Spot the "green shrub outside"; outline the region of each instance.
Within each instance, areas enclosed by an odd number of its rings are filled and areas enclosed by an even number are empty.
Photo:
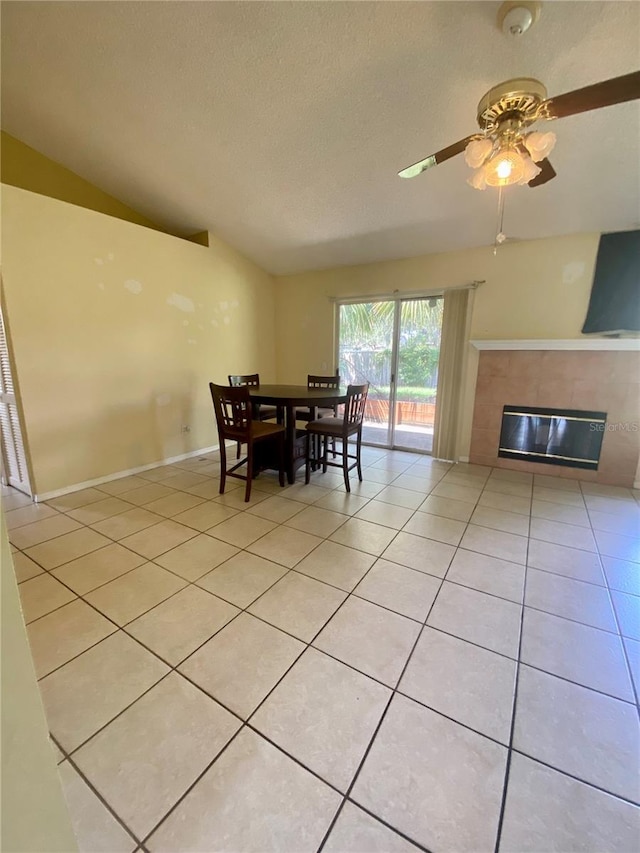
[[[401,348],[398,369],[399,383],[404,386],[422,386],[426,378],[431,379],[435,377],[438,365],[439,353],[439,348],[423,338],[417,337],[403,343]]]
[[[420,402],[424,403],[435,402],[436,392],[436,388],[428,388],[404,386],[397,386],[396,399],[401,402]],[[370,387],[369,396],[373,399],[388,399],[390,391],[389,387],[380,386],[372,387]]]

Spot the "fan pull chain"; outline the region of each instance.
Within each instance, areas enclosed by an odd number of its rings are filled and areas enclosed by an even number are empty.
[[[493,253],[495,257],[497,253],[498,246],[505,242],[506,236],[503,231],[504,207],[505,198],[503,186],[499,186],[498,203],[498,218],[497,222],[496,235]]]

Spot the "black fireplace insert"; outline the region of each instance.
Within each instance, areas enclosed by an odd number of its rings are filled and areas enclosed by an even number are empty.
[[[593,470],[597,471],[603,437],[606,427],[606,413],[565,409],[551,409],[512,405],[504,406],[498,456],[507,458]]]

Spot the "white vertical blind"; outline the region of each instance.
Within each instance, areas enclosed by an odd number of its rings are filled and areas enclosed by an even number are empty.
[[[0,307],[0,429],[4,478],[8,484],[30,495],[31,491],[19,415],[12,376],[8,345],[3,315]]]

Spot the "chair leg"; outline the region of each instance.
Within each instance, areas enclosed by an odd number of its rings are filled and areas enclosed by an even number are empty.
[[[245,502],[249,501],[251,492],[253,473],[253,442],[249,439],[247,446],[247,473],[245,493]]]
[[[332,440],[332,450],[333,458],[335,461],[336,455],[336,440],[334,437]],[[338,408],[334,406],[334,417],[338,417]]]
[[[220,480],[220,484],[219,493],[223,494],[225,489],[226,475],[226,446],[223,438],[220,441],[220,453],[221,463]]]
[[[279,453],[279,483],[280,487],[284,487],[285,483],[285,473],[284,469],[285,465],[284,448],[284,433],[280,433],[278,441]]]
[[[343,473],[346,491],[350,492],[349,474],[348,465],[348,439],[346,436],[343,440],[343,451],[342,455],[343,459]]]
[[[362,474],[361,463],[361,451],[362,433],[361,428],[357,434],[356,452],[357,462],[357,471],[360,482],[363,480]]]
[[[236,459],[239,460],[240,459],[241,451],[241,442],[237,442],[237,444]]]
[[[322,463],[323,467],[322,468],[323,473],[327,472],[328,443],[328,436],[324,435],[322,438],[323,442],[323,446]]]
[[[310,457],[311,447],[311,435],[307,430],[305,438],[305,484],[309,484],[310,480],[310,469],[311,461]],[[315,448],[317,436],[314,436],[313,442]]]

